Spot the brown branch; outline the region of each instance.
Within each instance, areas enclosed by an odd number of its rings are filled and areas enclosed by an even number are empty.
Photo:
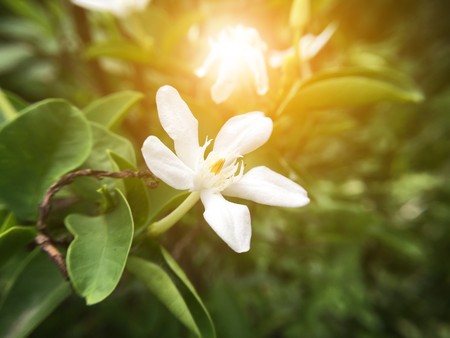
[[[82,169],[80,170],[71,172],[61,177],[59,180],[52,184],[45,194],[43,199],[39,206],[39,214],[36,226],[38,233],[34,241],[52,260],[58,267],[65,278],[68,279],[68,273],[63,256],[57,248],[53,244],[50,238],[46,233],[46,222],[51,210],[51,200],[55,194],[65,186],[71,184],[76,178],[89,176],[100,180],[104,178],[114,178],[118,179],[133,178],[144,179],[150,188],[156,188],[158,184],[156,177],[150,171],[138,171],[126,170],[118,172],[113,172],[100,170],[86,169]]]

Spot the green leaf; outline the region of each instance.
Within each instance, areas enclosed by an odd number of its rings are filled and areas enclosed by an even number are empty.
[[[14,227],[0,235],[0,337],[11,338],[25,337],[57,307],[71,292],[69,283],[65,282],[60,272],[50,259],[37,248],[31,252],[27,249],[27,245],[32,241],[35,235],[34,227]]]
[[[331,108],[352,107],[372,104],[384,101],[411,102],[419,102],[423,99],[423,95],[418,90],[410,81],[401,74],[392,70],[384,69],[375,70],[355,68],[346,70],[328,71],[316,74],[311,78],[303,82],[298,82],[294,87],[290,94],[290,98],[285,109],[288,111],[303,111],[324,109]]]
[[[3,220],[0,226],[0,233],[1,235],[4,231],[5,232],[17,224],[16,218],[12,212],[9,212]]]
[[[140,63],[147,64],[154,58],[150,50],[145,49],[133,43],[122,40],[107,40],[90,45],[85,51],[85,57],[89,59],[97,58],[102,57],[107,57],[134,62]]]
[[[206,307],[203,303],[200,297],[184,272],[181,268],[168,252],[161,246],[161,251],[164,258],[166,262],[171,269],[189,291],[191,297],[186,296],[186,299],[190,308],[196,319],[197,324],[200,329],[201,335],[203,337],[209,337],[213,338],[216,337],[215,329],[214,324],[208,311]]]
[[[136,163],[136,158],[133,146],[129,140],[117,134],[110,131],[101,125],[94,122],[90,122],[92,133],[93,143],[91,152],[86,160],[81,167],[102,170],[117,170],[109,155],[109,151],[113,151],[132,163]]]
[[[130,141],[94,122],[90,123],[92,133],[93,143],[92,150],[85,162],[80,166],[84,168],[111,171],[117,171],[118,167],[114,161],[110,157],[110,151],[117,153],[131,163],[136,163],[135,151]],[[77,197],[83,203],[87,203],[93,205],[99,202],[99,194],[96,192],[105,184],[112,189],[116,188],[124,189],[123,180],[106,178],[100,181],[92,177],[84,177],[76,180],[71,184],[69,188]]]
[[[186,37],[188,30],[194,25],[205,19],[205,14],[199,11],[189,11],[191,12],[184,13],[176,20],[170,24],[170,26],[165,30],[165,34],[163,38],[163,46],[161,51],[163,55],[170,55],[170,54],[175,46],[179,46],[182,39]]]
[[[307,25],[309,21],[310,11],[310,4],[309,0],[293,0],[290,11],[289,23],[292,28],[301,30]]]
[[[74,214],[67,217],[65,221],[67,227],[75,237],[68,249],[67,258],[68,273],[75,289],[81,296],[85,297],[88,305],[92,305],[101,301],[111,294],[118,284],[124,269],[133,238],[133,221],[129,207],[125,198],[120,191],[116,189],[117,195],[117,205],[109,213],[94,217]]]
[[[125,188],[127,200],[130,206],[132,212],[135,228],[137,229],[144,225],[149,223],[150,219],[150,211],[151,205],[150,200],[149,189],[142,180],[132,178],[123,180]],[[136,170],[135,166],[119,155],[113,152],[109,152],[111,157],[117,165],[120,170]]]
[[[64,174],[80,166],[88,156],[92,143],[91,132],[87,121],[80,111],[62,100],[46,100],[28,108],[15,119],[0,129],[0,166],[2,170],[2,176],[0,180],[0,201],[4,202],[15,214],[20,219],[36,219],[39,203],[49,186]]]
[[[140,93],[131,91],[123,91],[106,96],[93,102],[83,109],[86,116],[90,121],[96,122],[104,126],[109,129],[112,129],[118,126],[125,115],[137,102],[143,99],[144,95]]]
[[[52,21],[47,15],[45,11],[39,4],[31,1],[23,0],[4,0],[4,4],[12,11],[16,14],[28,20],[37,24],[41,28],[48,33],[52,32]]]
[[[153,294],[168,308],[171,313],[189,329],[198,336],[201,337],[199,330],[195,321],[181,294],[168,274],[158,265],[140,258],[130,256],[127,265],[127,269],[146,285]]]
[[[16,95],[10,92],[5,91],[0,89],[0,102],[1,100],[0,109],[0,124],[8,121],[13,119],[17,116],[19,111],[25,108],[28,104]],[[2,54],[1,49],[0,54]]]

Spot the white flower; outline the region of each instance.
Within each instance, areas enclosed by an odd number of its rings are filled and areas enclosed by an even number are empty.
[[[303,62],[308,61],[315,57],[318,53],[326,44],[335,32],[337,28],[337,24],[331,22],[317,37],[312,34],[307,34],[302,37],[299,42],[300,56]],[[273,51],[270,55],[269,59],[269,63],[272,67],[276,68],[281,66],[287,56],[294,55],[294,48],[290,47],[289,49],[282,51]]]
[[[163,128],[174,141],[176,155],[155,136],[149,136],[143,144],[142,151],[146,164],[153,173],[163,181],[175,189],[199,192],[201,200],[205,208],[204,215],[205,220],[222,239],[236,252],[249,251],[251,234],[250,214],[247,206],[227,201],[223,196],[237,197],[268,205],[287,207],[298,207],[306,205],[309,201],[306,191],[296,183],[264,166],[255,167],[244,174],[243,156],[264,144],[270,137],[272,130],[272,120],[260,112],[252,112],[230,118],[222,127],[217,136],[211,151],[205,156],[205,151],[213,140],[207,140],[203,146],[198,145],[198,122],[176,90],[169,86],[164,86],[157,91],[156,99],[159,117]]]
[[[150,0],[70,0],[75,4],[79,6],[90,10],[94,10],[110,12],[118,17],[124,17],[128,16],[131,12],[136,11],[141,11],[145,9],[148,4]]]
[[[226,100],[232,93],[239,83],[241,78],[248,75],[248,70],[254,79],[256,90],[259,95],[264,95],[268,90],[268,79],[264,54],[266,47],[258,32],[253,28],[238,25],[233,27],[227,27],[219,33],[218,38],[209,40],[210,48],[210,52],[202,65],[196,71],[196,75],[200,77],[204,77],[213,65],[219,63],[217,79],[211,89],[211,96],[216,103],[220,103]]]

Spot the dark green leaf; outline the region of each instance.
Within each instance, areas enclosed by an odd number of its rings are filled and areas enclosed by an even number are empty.
[[[67,264],[69,275],[74,287],[81,296],[85,297],[88,305],[92,305],[101,301],[111,294],[117,285],[121,277],[131,245],[133,234],[133,221],[129,207],[126,200],[120,191],[116,189],[117,195],[117,205],[109,213],[94,217],[73,214],[68,216],[65,223],[75,237],[69,247],[67,255]]]
[[[63,278],[59,270],[41,250],[37,248],[31,252],[27,249],[27,245],[32,241],[35,234],[34,229],[29,227],[14,227],[0,236],[0,336],[7,338],[18,338],[27,336],[43,320],[70,294],[70,286]]]
[[[195,334],[200,337],[200,332],[194,319],[182,296],[170,277],[160,266],[140,258],[131,256],[128,261],[127,265],[127,269],[146,285],[153,294],[170,310],[173,315]]]
[[[207,309],[203,303],[200,297],[184,272],[181,268],[168,252],[161,246],[161,251],[164,258],[167,264],[188,290],[191,296],[192,297],[186,297],[189,307],[194,315],[202,337],[211,338],[216,337],[214,325],[210,315]]]
[[[2,170],[2,177],[0,181],[0,198],[20,219],[32,219],[36,217],[39,203],[49,186],[67,172],[76,168],[84,162],[90,151],[92,143],[91,132],[87,121],[81,112],[64,101],[60,100],[47,100],[29,107],[15,119],[0,129],[0,166]]]
[[[149,223],[150,219],[150,210],[151,206],[149,193],[149,189],[142,180],[138,179],[130,178],[132,179],[125,179],[124,183],[127,199],[131,209],[134,221],[135,227],[137,229],[142,226]],[[128,161],[114,152],[110,152],[110,156],[115,162],[120,170],[136,170],[136,168]]]

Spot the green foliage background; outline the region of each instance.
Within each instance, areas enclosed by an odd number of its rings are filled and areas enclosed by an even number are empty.
[[[445,1],[406,0],[392,1],[323,0],[313,2],[313,19],[309,29],[317,32],[331,20],[339,23],[338,33],[312,66],[326,68],[335,62],[347,66],[383,66],[398,70],[410,76],[425,94],[425,100],[419,104],[383,102],[371,105],[298,112],[295,104],[286,114],[290,119],[287,127],[276,130],[267,147],[256,154],[253,160],[292,175],[308,190],[312,201],[306,208],[290,210],[251,205],[253,225],[252,249],[248,254],[234,254],[201,220],[202,206],[198,206],[161,239],[192,281],[210,312],[219,337],[450,337],[450,267],[447,256],[450,245],[450,142],[450,40],[449,3]],[[83,11],[55,1],[33,1],[39,11],[25,16],[8,1],[0,2],[0,87],[31,103],[49,97],[64,98],[83,108],[96,98],[121,90],[135,90],[145,94],[144,100],[123,119],[121,132],[138,149],[149,132],[148,126],[157,124],[154,97],[159,86],[168,83],[176,86],[209,134],[232,114],[270,107],[270,103],[236,97],[234,102],[216,108],[200,85],[193,86],[194,77],[182,60],[201,60],[204,51],[186,50],[183,44],[161,46],[156,40],[155,58],[140,63],[140,51],[128,53],[129,62],[117,73],[103,71],[95,56],[101,45],[81,53],[89,43],[83,30],[87,23]],[[113,294],[101,303],[88,307],[80,296],[70,295],[29,337],[190,337],[189,333],[147,289],[126,273]],[[195,11],[204,3],[213,4],[235,18],[257,26],[273,47],[286,47],[286,40],[277,35],[287,23],[291,1],[256,1],[224,2],[156,0],[151,5],[165,10],[175,21],[190,13],[195,23]],[[163,64],[157,57],[165,50],[176,56]]]

